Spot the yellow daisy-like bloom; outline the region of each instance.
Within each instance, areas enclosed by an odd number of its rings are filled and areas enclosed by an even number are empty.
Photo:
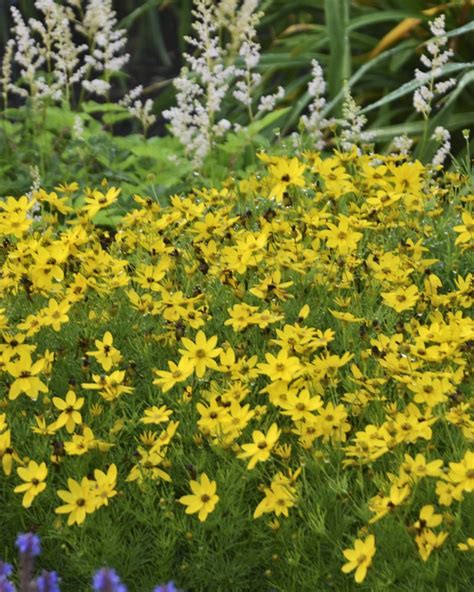
[[[431,530],[425,528],[415,539],[419,553],[423,561],[427,561],[433,550],[434,550],[442,546],[448,536],[448,532],[443,532],[435,533]]]
[[[435,509],[433,505],[426,505],[421,508],[419,516],[419,520],[414,523],[414,528],[420,532],[427,528],[433,528],[439,526],[442,522],[443,518],[441,514],[436,514]]]
[[[414,307],[419,298],[419,292],[417,286],[412,285],[407,288],[401,287],[394,291],[390,292],[382,292],[381,294],[384,300],[384,303],[392,308],[399,313]]]
[[[76,425],[82,424],[82,416],[79,410],[83,407],[85,399],[81,397],[79,399],[73,390],[69,390],[66,395],[65,399],[61,399],[60,397],[53,397],[52,401],[55,407],[61,411],[61,413],[55,423],[55,428],[58,429],[62,427],[66,427],[66,429],[69,433],[73,433]]]
[[[45,363],[44,359],[40,359],[33,363],[29,351],[23,351],[17,361],[6,363],[6,369],[11,376],[15,378],[14,382],[10,385],[9,398],[14,401],[21,393],[28,395],[31,399],[36,400],[40,392],[48,392],[48,387],[42,382],[38,376],[43,369]]]
[[[222,350],[220,347],[216,347],[217,343],[217,336],[213,336],[207,339],[203,331],[198,331],[196,338],[196,343],[187,338],[182,338],[182,342],[185,349],[180,349],[179,351],[184,357],[192,362],[197,377],[201,379],[204,375],[207,368],[218,369],[218,365],[214,359],[219,355]]]
[[[157,378],[153,380],[153,384],[159,386],[163,392],[166,392],[173,388],[178,382],[182,382],[192,375],[195,367],[194,363],[190,358],[182,357],[177,364],[172,361],[168,361],[169,371],[165,371],[155,370],[154,372]]]
[[[157,424],[167,422],[170,420],[170,416],[173,412],[164,405],[159,407],[155,406],[145,409],[144,413],[144,417],[142,417],[141,422],[147,424]]]
[[[464,212],[461,217],[463,224],[453,227],[454,231],[460,235],[456,239],[455,244],[457,245],[467,243],[474,241],[474,217],[468,212]]]
[[[326,239],[327,246],[331,249],[336,249],[339,254],[346,255],[357,249],[357,245],[363,235],[362,233],[352,230],[350,226],[350,220],[344,216],[340,216],[340,220],[338,225],[327,222],[328,230],[319,231],[319,237]]]
[[[303,176],[306,166],[300,162],[296,157],[290,160],[283,158],[275,157],[275,163],[270,165],[268,170],[271,177],[272,185],[273,185],[270,193],[270,197],[280,202],[284,193],[290,185],[301,187],[305,187],[305,181]]]
[[[38,463],[32,460],[29,462],[27,467],[17,467],[17,473],[24,483],[14,488],[14,493],[24,493],[22,504],[24,508],[29,508],[37,495],[46,489],[46,483],[44,482],[48,474],[48,470],[45,462]]]
[[[95,491],[93,487],[93,482],[84,477],[80,483],[71,478],[68,479],[68,484],[69,490],[61,490],[57,491],[57,495],[66,503],[54,510],[59,514],[69,514],[67,522],[68,526],[75,524],[82,524],[86,517],[86,515],[94,512],[97,504]]]
[[[267,375],[273,381],[283,380],[283,381],[288,382],[299,375],[301,370],[301,364],[298,358],[293,356],[289,356],[286,350],[282,349],[276,356],[266,352],[265,356],[267,363],[261,363],[257,365],[261,374]]]
[[[120,351],[113,347],[113,337],[109,330],[104,334],[103,341],[95,340],[96,351],[88,351],[86,355],[92,356],[100,363],[105,372],[111,371],[111,368],[120,362],[122,358]]]
[[[254,511],[253,518],[255,519],[266,513],[273,513],[277,516],[283,515],[288,517],[290,508],[294,506],[296,502],[296,489],[287,484],[272,482],[271,487],[264,489],[265,495],[264,499],[259,504]]]
[[[54,298],[50,298],[48,306],[42,310],[41,321],[45,326],[51,326],[56,331],[61,331],[61,325],[69,321],[68,312],[71,307],[69,303],[65,300],[58,303]]]
[[[449,471],[448,476],[451,481],[461,487],[463,491],[468,492],[474,491],[474,451],[467,451],[464,456],[461,462],[456,463],[451,461],[449,464]]]
[[[269,429],[266,435],[262,432],[258,430],[254,431],[252,434],[253,443],[243,444],[242,446],[243,452],[238,454],[238,458],[249,458],[248,469],[250,470],[254,468],[257,462],[261,461],[263,462],[269,459],[273,448],[279,438],[281,431],[276,423],[273,423]]]
[[[116,202],[121,191],[120,189],[112,187],[104,194],[97,190],[87,191],[85,201],[86,205],[83,207],[82,211],[86,213],[91,220],[100,210],[108,207],[115,202]]]
[[[348,562],[342,566],[342,571],[345,573],[349,573],[355,569],[355,582],[359,584],[365,579],[368,569],[372,562],[372,559],[376,552],[374,535],[368,535],[365,540],[359,539],[356,540],[353,548],[344,550],[343,553]]]
[[[93,491],[96,497],[96,506],[98,508],[109,503],[109,499],[117,495],[116,487],[117,475],[117,468],[115,464],[111,464],[106,473],[97,469],[94,470],[94,476],[95,480],[93,484]]]
[[[214,510],[219,498],[216,493],[216,481],[210,481],[206,474],[204,472],[200,477],[200,481],[190,480],[190,487],[193,493],[189,495],[182,496],[179,500],[180,503],[187,506],[185,512],[188,514],[198,513],[198,517],[201,522],[205,521],[208,515]]]

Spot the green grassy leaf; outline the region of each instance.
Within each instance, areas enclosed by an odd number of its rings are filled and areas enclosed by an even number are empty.
[[[290,107],[283,108],[277,109],[267,114],[261,119],[254,122],[248,126],[248,130],[251,135],[256,134],[276,123],[280,119],[286,115],[290,109]]]
[[[409,136],[415,136],[420,134],[424,131],[425,121],[417,121],[415,122],[407,122],[402,124],[398,124],[370,130],[377,141],[387,141],[398,135],[406,134]],[[449,129],[452,131],[462,129],[474,125],[474,112],[467,112],[465,113],[457,113],[452,115],[449,120]]]
[[[348,31],[353,31],[358,29],[364,27],[385,22],[396,21],[401,21],[407,18],[421,18],[419,11],[407,10],[386,10],[378,12],[378,11],[357,17],[351,20],[347,27]]]
[[[349,2],[346,0],[325,0],[325,11],[326,25],[329,38],[330,50],[330,56],[328,78],[328,84],[330,96],[335,96],[341,89],[345,80],[349,78],[351,70],[351,58],[349,37],[348,33],[349,11]]]
[[[396,90],[388,94],[379,100],[369,105],[362,109],[361,113],[366,113],[378,108],[385,104],[393,102],[402,97],[414,91],[423,85],[423,82],[414,79],[406,83]],[[470,62],[468,63],[458,63],[448,64],[442,67],[439,72],[435,77],[436,80],[438,77],[449,75],[459,71],[474,67],[474,62]]]
[[[447,32],[446,37],[449,37],[447,38],[463,35],[466,33],[474,30],[474,20],[462,26],[455,29],[453,29]]]
[[[118,28],[128,28],[138,19],[143,16],[147,12],[152,9],[161,6],[166,0],[148,0],[139,6],[130,13],[118,23]]]

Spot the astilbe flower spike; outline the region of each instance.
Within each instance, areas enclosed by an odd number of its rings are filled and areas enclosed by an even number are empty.
[[[417,112],[422,113],[423,117],[428,118],[432,110],[432,104],[434,99],[438,96],[444,93],[457,83],[453,78],[435,83],[434,80],[442,74],[442,67],[448,63],[453,54],[452,49],[445,49],[448,39],[446,35],[445,24],[445,15],[441,15],[433,21],[429,23],[433,38],[428,42],[427,47],[428,55],[422,54],[421,61],[428,71],[415,70],[415,78],[423,84],[414,92],[413,99],[413,104]]]
[[[195,8],[192,12],[194,36],[184,38],[195,50],[193,54],[184,53],[185,65],[173,83],[177,91],[176,100],[177,105],[163,112],[163,117],[170,121],[170,131],[182,143],[196,168],[200,167],[213,146],[216,139],[221,138],[232,128],[237,131],[241,129],[241,125],[231,123],[222,116],[223,102],[231,97],[246,106],[250,121],[274,109],[277,101],[283,98],[284,90],[281,86],[272,94],[261,97],[253,112],[252,95],[263,78],[255,69],[260,60],[260,46],[256,40],[256,28],[263,14],[257,11],[259,0],[244,0],[241,4],[234,0],[223,0],[219,3],[214,3],[210,0],[196,0]],[[238,56],[245,67],[237,67],[234,62]],[[227,44],[221,40],[228,35],[231,39]]]
[[[313,59],[311,63],[312,67],[312,79],[308,85],[308,93],[313,99],[309,107],[310,114],[301,116],[299,124],[300,128],[307,131],[313,141],[315,150],[323,150],[325,146],[324,137],[324,131],[335,122],[331,119],[326,119],[322,112],[326,105],[326,101],[325,97],[326,87],[323,70],[320,64],[317,60]]]

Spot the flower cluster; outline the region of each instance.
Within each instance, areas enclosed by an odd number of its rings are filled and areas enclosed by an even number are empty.
[[[34,559],[41,554],[41,544],[39,536],[33,533],[19,534],[16,543],[20,558],[19,578],[21,591],[34,590],[38,592],[60,592],[60,578],[56,572],[43,570],[39,576],[34,578],[33,574],[34,566]],[[101,568],[94,575],[92,579],[92,588],[94,592],[127,592],[127,588],[121,581],[115,570],[110,568]],[[0,560],[0,592],[15,592],[16,588],[10,580],[13,573],[13,566]],[[169,582],[156,587],[153,592],[179,592],[173,582]]]
[[[210,0],[196,0],[195,8],[192,12],[194,17],[193,26],[195,37],[187,37],[186,41],[195,49],[194,54],[184,53],[185,64],[174,83],[177,93],[175,106],[163,112],[163,116],[169,121],[172,134],[180,140],[196,166],[200,166],[216,140],[223,137],[233,126],[223,115],[225,101],[229,94],[245,106],[251,120],[275,108],[276,103],[284,97],[285,91],[281,86],[273,94],[261,96],[255,110],[253,106],[255,90],[261,84],[262,76],[255,70],[260,60],[260,46],[256,40],[256,27],[263,14],[257,11],[259,0],[244,0],[241,4],[236,0],[224,0],[216,4]],[[243,61],[245,67],[236,66],[237,59]],[[236,129],[240,129],[240,125],[235,124]],[[228,42],[221,41],[228,37]]]
[[[413,103],[417,112],[421,113],[426,119],[432,111],[432,104],[434,99],[448,90],[455,85],[455,79],[451,78],[444,81],[435,82],[442,74],[442,67],[448,63],[453,54],[452,49],[445,49],[448,40],[446,36],[445,23],[445,16],[441,15],[430,23],[430,28],[433,38],[428,42],[427,47],[428,55],[422,54],[421,61],[427,71],[416,69],[414,78],[423,84],[416,89],[413,98]]]
[[[34,104],[48,99],[54,102],[67,101],[69,104],[74,87],[81,85],[88,93],[105,96],[111,88],[110,78],[113,73],[122,69],[129,59],[129,55],[122,52],[127,42],[125,30],[116,29],[117,21],[116,14],[112,7],[112,0],[89,0],[85,6],[75,2],[62,4],[52,0],[36,0],[34,4],[41,18],[30,18],[26,23],[17,7],[12,6],[11,11],[14,25],[12,29],[14,36],[7,46],[2,65],[2,79],[3,103],[7,104],[8,94],[12,92],[25,98],[30,97]],[[15,83],[12,79],[12,61],[20,67],[20,77]]]
[[[157,492],[165,515],[192,527],[248,518],[247,529],[313,528],[316,519],[306,521],[316,489],[339,488],[322,513],[349,514],[361,530],[348,532],[330,548],[342,560],[338,567],[361,582],[378,562],[391,563],[380,551],[384,533],[395,527],[405,553],[416,550],[422,565],[447,547],[463,562],[469,539],[462,519],[449,520],[449,510],[462,516],[474,490],[473,419],[469,396],[469,361],[474,325],[468,311],[472,305],[472,279],[466,255],[473,248],[472,189],[461,173],[449,172],[431,178],[429,168],[402,156],[363,155],[354,148],[325,157],[311,151],[289,156],[259,153],[262,170],[245,178],[171,197],[166,204],[138,195],[116,228],[95,223],[99,216],[120,206],[121,192],[105,183],[100,190],[69,184],[0,203],[1,266],[0,365],[0,482],[8,503],[29,518],[40,515],[43,530],[94,527],[94,521],[122,508],[128,497],[155,499]],[[115,572],[106,569],[94,578],[95,589],[125,589]],[[242,497],[233,506],[231,471],[237,476]],[[39,203],[42,216],[34,219],[29,212]]]
[[[322,68],[317,60],[312,60],[312,79],[308,85],[308,93],[313,99],[309,107],[310,115],[303,115],[300,119],[300,127],[308,133],[313,141],[315,150],[323,150],[325,146],[324,137],[324,131],[333,124],[333,120],[323,117],[323,110],[326,105],[325,93],[326,91],[326,85]]]

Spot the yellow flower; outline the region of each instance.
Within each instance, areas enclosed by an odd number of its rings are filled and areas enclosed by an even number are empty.
[[[55,512],[59,514],[69,514],[67,522],[68,526],[75,524],[83,524],[87,514],[93,513],[97,507],[96,496],[92,482],[84,476],[80,483],[71,478],[68,479],[68,486],[69,490],[61,490],[57,491],[58,497],[66,503],[56,508]]]
[[[254,468],[257,462],[261,461],[263,462],[269,459],[273,448],[279,438],[281,431],[276,423],[273,423],[270,427],[266,435],[262,432],[256,429],[252,434],[253,443],[245,444],[242,445],[243,452],[238,454],[238,458],[250,458],[248,465],[248,469],[250,470]]]
[[[306,167],[295,157],[290,160],[285,158],[274,157],[274,164],[269,165],[270,180],[272,187],[269,197],[281,202],[281,200],[288,187],[292,185],[300,187],[305,187],[305,181],[303,175]]]
[[[288,517],[289,513],[288,510],[296,504],[296,489],[287,483],[279,483],[274,479],[270,488],[264,488],[265,496],[264,498],[257,507],[254,512],[253,517],[255,519],[266,513],[275,513],[276,516],[283,515]]]
[[[432,531],[428,529],[424,529],[415,539],[422,560],[426,562],[431,554],[433,550],[434,550],[442,546],[442,545],[448,536],[448,532],[441,532],[437,534]]]
[[[154,374],[159,377],[153,380],[153,384],[159,386],[163,392],[166,392],[173,388],[177,383],[185,381],[193,373],[195,365],[193,361],[186,357],[182,357],[177,364],[172,361],[168,361],[169,371],[159,370],[154,370]]]
[[[369,525],[379,520],[388,513],[393,511],[400,505],[401,505],[406,498],[410,493],[410,489],[406,484],[403,488],[396,485],[392,485],[388,496],[378,495],[372,498],[369,502],[369,509],[376,514],[369,520]]]
[[[414,523],[414,527],[417,531],[421,531],[426,528],[433,528],[439,526],[442,522],[443,518],[441,514],[436,514],[435,509],[433,505],[426,505],[421,508],[419,516],[419,520]]]
[[[95,468],[94,473],[93,492],[96,497],[96,507],[98,508],[109,503],[109,499],[117,495],[117,491],[115,490],[117,477],[117,468],[115,464],[111,464],[106,473]]]
[[[466,540],[466,543],[458,543],[457,548],[461,551],[465,552],[470,550],[474,551],[474,538],[470,537]]]
[[[58,397],[53,397],[52,401],[55,407],[62,412],[54,423],[56,430],[62,427],[66,427],[66,429],[69,433],[73,433],[76,425],[82,425],[82,417],[80,411],[84,403],[84,398],[78,398],[73,390],[69,390],[64,400]]]
[[[216,494],[216,481],[210,481],[206,474],[204,472],[200,477],[200,481],[190,480],[190,487],[192,491],[192,495],[188,495],[182,496],[179,500],[180,503],[187,506],[185,512],[188,514],[198,513],[198,517],[201,522],[205,521],[209,513],[210,513],[214,510],[219,498]]]
[[[36,400],[40,392],[44,393],[48,392],[48,388],[40,379],[37,375],[42,371],[45,363],[44,359],[40,359],[33,363],[29,351],[23,351],[17,361],[6,363],[6,369],[9,374],[15,378],[14,382],[10,385],[9,398],[13,400],[23,393],[29,396],[31,399]]]
[[[141,420],[142,423],[149,424],[157,424],[170,421],[170,416],[173,412],[164,405],[160,407],[155,406],[145,409],[144,416]]]
[[[343,565],[342,570],[345,573],[349,573],[355,569],[355,582],[359,584],[365,579],[368,569],[372,562],[372,559],[376,552],[374,535],[368,535],[365,540],[359,539],[356,540],[353,548],[344,550],[343,553],[348,562]]]
[[[111,333],[108,331],[104,334],[103,341],[95,340],[96,351],[88,351],[86,355],[92,356],[100,363],[104,371],[109,372],[114,365],[119,363],[122,359],[120,352],[113,345],[113,338]]]
[[[417,194],[421,193],[423,179],[422,175],[425,170],[424,166],[418,161],[413,162],[406,162],[398,166],[394,164],[390,167],[393,177],[392,181],[394,186],[394,193],[404,193]]]
[[[82,209],[88,216],[91,220],[101,209],[108,207],[115,202],[116,202],[121,190],[114,187],[111,187],[105,195],[101,192],[97,190],[90,190],[86,192],[85,205]]]
[[[2,433],[0,433],[0,458],[2,462],[3,471],[7,476],[11,474],[12,469],[13,461],[20,462],[20,460],[17,454],[14,450],[11,445],[11,430],[7,429]]]
[[[361,322],[365,321],[365,319],[361,317],[356,317],[356,316],[349,312],[345,312],[337,311],[330,309],[328,309],[332,316],[339,320],[343,320],[344,321],[353,323],[357,322]]]
[[[98,390],[103,398],[108,401],[113,401],[123,394],[127,394],[133,392],[134,388],[122,384],[125,378],[125,371],[116,370],[109,375],[99,375],[93,374],[92,378],[94,382],[92,383],[82,383],[82,388],[93,390]]]
[[[182,343],[185,349],[180,349],[179,351],[183,356],[191,362],[198,378],[202,378],[204,375],[207,368],[218,369],[217,363],[213,358],[217,357],[222,350],[220,347],[216,347],[218,336],[213,336],[207,339],[203,331],[198,331],[196,338],[196,343],[187,338],[182,338]]]
[[[448,478],[460,487],[462,491],[469,492],[474,491],[474,451],[467,451],[464,456],[461,462],[457,463],[449,462],[449,469]]]
[[[282,414],[291,416],[292,421],[297,421],[307,419],[314,419],[313,411],[320,409],[323,405],[320,395],[312,397],[307,389],[304,389],[297,393],[293,391],[288,391],[286,401],[282,400],[279,404],[282,409],[283,409]]]
[[[31,428],[34,433],[45,436],[49,436],[54,435],[59,428],[55,422],[51,424],[47,424],[45,418],[42,416],[35,416],[36,425]]]
[[[401,287],[394,291],[390,292],[382,292],[381,294],[384,300],[384,303],[392,308],[399,313],[414,307],[419,298],[419,292],[417,286],[412,285],[407,288],[405,287]]]
[[[137,453],[138,463],[131,470],[126,480],[127,482],[136,481],[140,483],[147,477],[155,480],[159,478],[171,483],[171,477],[159,466],[166,460],[160,450],[161,442],[157,439],[152,449],[148,451],[139,446]]]
[[[362,238],[362,233],[354,231],[350,228],[350,219],[341,215],[339,223],[337,226],[331,223],[327,222],[328,230],[323,230],[319,232],[319,237],[326,239],[327,246],[331,249],[336,249],[339,254],[346,255],[357,249],[357,244]]]
[[[457,245],[467,243],[474,240],[474,217],[468,212],[464,212],[462,215],[462,220],[463,224],[456,226],[453,228],[459,235],[456,239],[455,244]]]
[[[254,314],[258,309],[258,307],[249,305],[245,303],[239,303],[230,308],[227,309],[230,318],[225,321],[223,325],[230,325],[235,332],[242,331],[254,323]]]
[[[414,482],[418,481],[421,478],[429,476],[432,477],[441,477],[443,473],[442,467],[444,462],[440,459],[427,462],[424,456],[419,453],[413,458],[408,454],[404,455],[405,462],[401,466],[401,470]]]
[[[293,356],[289,356],[287,350],[283,349],[275,356],[266,352],[265,357],[268,363],[261,363],[257,364],[260,374],[266,375],[274,382],[280,380],[287,382],[289,382],[300,374],[301,370],[301,364],[298,358]]]
[[[99,449],[104,447],[104,443],[96,439],[91,429],[85,426],[83,429],[83,434],[74,434],[71,441],[64,442],[64,446],[65,450],[68,455],[75,455],[79,456],[84,454],[91,449],[98,447]],[[111,445],[105,445],[106,448]]]
[[[27,467],[17,467],[17,473],[24,483],[14,488],[14,493],[24,493],[22,504],[24,508],[29,508],[37,495],[46,489],[46,483],[44,482],[48,474],[48,470],[45,461],[39,464],[32,460],[29,462]]]
[[[61,265],[66,259],[68,255],[68,251],[63,244],[55,243],[47,247],[39,246],[34,256],[34,262],[30,270],[30,274],[31,280],[37,289],[50,291],[53,286],[53,279],[60,283],[64,278],[64,272]]]

